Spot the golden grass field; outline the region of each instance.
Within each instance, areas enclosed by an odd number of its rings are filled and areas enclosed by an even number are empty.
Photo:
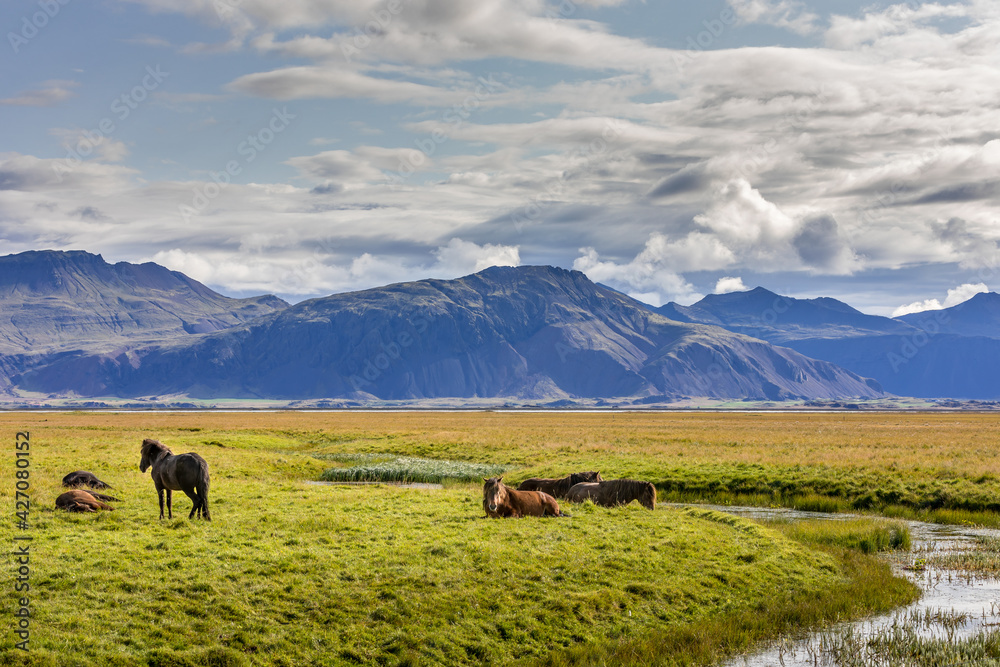
[[[906,470],[938,470],[966,476],[990,474],[1000,477],[1000,415],[989,413],[709,413],[661,413],[343,412],[232,412],[42,413],[0,413],[0,421],[8,432],[30,430],[34,439],[48,447],[80,440],[79,431],[112,432],[114,443],[141,440],[145,436],[190,433],[189,429],[250,434],[286,434],[290,442],[300,443],[312,433],[346,442],[358,442],[382,451],[423,454],[526,465],[546,465],[555,457],[648,457],[659,462],[697,461],[779,465],[891,468]],[[183,439],[197,443],[199,436],[185,435]]]
[[[851,543],[858,535],[789,535],[702,510],[570,507],[573,519],[483,520],[480,484],[448,483],[442,491],[311,486],[339,455],[390,454],[508,466],[507,482],[597,468],[606,478],[633,477],[655,482],[662,499],[748,501],[768,504],[823,503],[890,513],[926,513],[936,520],[996,523],[998,416],[963,413],[839,413],[817,414],[702,413],[294,412],[157,413],[30,412],[0,414],[8,449],[0,498],[13,525],[14,433],[30,431],[33,555],[34,653],[14,652],[9,632],[3,639],[1,665],[89,665],[504,664],[538,661],[549,664],[612,664],[625,650],[641,664],[698,664],[799,626],[891,606],[912,597],[912,587],[890,583],[887,567],[817,545]],[[213,523],[187,521],[190,500],[175,492],[173,520],[160,522],[153,483],[138,471],[139,445],[144,437],[158,438],[178,453],[196,450],[209,461]],[[100,515],[69,515],[52,509],[62,476],[76,469],[89,470],[116,487],[117,511]]]

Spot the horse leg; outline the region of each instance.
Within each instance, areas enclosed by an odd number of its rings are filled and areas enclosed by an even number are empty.
[[[166,491],[166,502],[168,514],[168,518],[172,520],[172,491],[168,488]],[[161,519],[162,517],[162,509],[161,511]]]
[[[189,520],[193,518],[196,512],[200,515],[202,502],[200,497],[196,494],[194,489],[182,489],[185,494],[192,500],[193,504],[192,509],[189,515]]]
[[[207,497],[208,491],[207,486],[201,486],[198,490],[201,503],[200,508],[202,514],[202,518],[207,521],[211,521]]]
[[[164,517],[164,491],[163,487],[157,487],[160,512],[160,516],[159,517],[161,521]]]

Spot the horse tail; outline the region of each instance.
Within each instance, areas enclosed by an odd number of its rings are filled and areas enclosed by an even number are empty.
[[[210,480],[207,462],[202,459],[200,463],[201,473],[197,485],[197,491],[201,502],[201,506],[204,520],[211,521],[208,502],[208,493],[210,485]]]

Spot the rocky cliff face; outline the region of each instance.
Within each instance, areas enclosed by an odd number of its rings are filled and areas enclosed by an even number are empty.
[[[655,313],[630,298],[592,283],[582,273],[547,267],[495,267],[455,281],[427,280],[312,300],[218,333],[104,354],[74,354],[20,376],[17,383],[25,389],[54,392],[83,388],[87,395],[135,396],[174,393],[203,397],[259,397],[292,398],[339,397],[398,399],[445,397],[515,397],[536,398],[652,396],[706,396],[732,398],[873,397],[884,395],[879,385],[828,363],[808,359],[796,352],[715,327],[673,321]]]

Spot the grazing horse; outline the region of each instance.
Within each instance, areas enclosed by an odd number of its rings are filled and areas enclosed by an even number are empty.
[[[567,496],[567,501],[580,503],[590,498],[595,504],[608,507],[627,504],[635,500],[648,509],[655,510],[656,490],[651,482],[623,479],[597,482],[587,482],[574,485],[570,490]]]
[[[93,489],[102,489],[113,488],[108,484],[100,480],[91,472],[79,470],[68,474],[63,478],[62,483],[63,487],[72,487],[87,486]]]
[[[598,471],[577,472],[563,478],[531,478],[524,481],[518,486],[517,490],[524,491],[535,490],[547,493],[555,498],[565,498],[570,489],[576,484],[584,482],[595,482],[603,481]]]
[[[211,521],[207,497],[209,486],[209,475],[207,462],[197,453],[189,453],[174,455],[170,449],[157,440],[144,439],[141,450],[140,472],[144,472],[152,466],[151,474],[159,497],[160,519],[163,519],[164,501],[164,490],[166,490],[166,501],[168,517],[172,519],[172,490],[182,490],[194,503],[189,519],[193,518],[196,512],[207,521]]]
[[[513,489],[503,484],[502,477],[484,478],[483,499],[483,507],[488,517],[499,518],[519,518],[525,516],[563,516],[555,499],[548,494],[540,491],[521,491]]]
[[[57,509],[63,509],[68,511],[83,512],[95,512],[99,510],[109,510],[114,511],[113,507],[100,500],[103,499],[111,499],[110,497],[92,493],[84,490],[72,490],[64,493],[57,497],[55,504]]]

